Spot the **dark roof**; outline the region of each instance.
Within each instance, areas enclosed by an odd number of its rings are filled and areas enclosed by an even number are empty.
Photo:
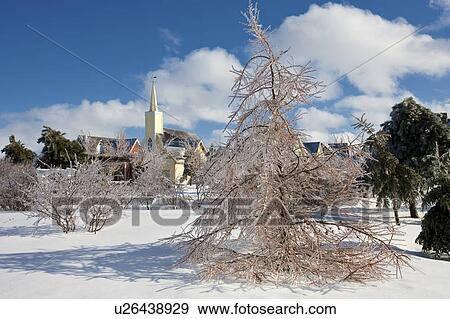
[[[80,135],[77,139],[82,145],[86,145],[89,139],[89,144],[97,146],[100,141],[111,146],[116,151],[119,144],[119,138],[104,137],[98,136],[92,136]],[[128,152],[130,152],[133,146],[138,139],[136,138],[126,138],[122,140],[125,142],[126,146]],[[94,150],[87,150],[88,152]]]
[[[320,144],[320,142],[304,142],[303,144],[307,151],[311,154],[317,154]]]
[[[328,143],[329,148],[337,154],[340,155],[349,156],[350,154],[350,153],[348,148],[349,144],[344,142],[342,143]]]
[[[162,136],[162,141],[165,146],[176,147],[186,147],[186,142],[190,147],[196,148],[201,141],[201,140],[196,134],[189,132],[179,130],[164,128]]]
[[[328,146],[333,150],[340,149],[348,146],[348,143],[344,143],[346,142],[342,143],[328,143]]]

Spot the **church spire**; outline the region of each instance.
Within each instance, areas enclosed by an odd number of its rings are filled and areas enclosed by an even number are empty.
[[[156,91],[156,77],[154,77],[151,90],[150,103],[150,108],[145,114],[145,141],[150,149],[157,145],[158,135],[164,134],[163,121],[163,113],[158,110]]]
[[[153,77],[151,93],[150,110],[151,111],[158,111],[157,101],[156,90],[156,77]]]

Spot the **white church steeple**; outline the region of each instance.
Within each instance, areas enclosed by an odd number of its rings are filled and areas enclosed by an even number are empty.
[[[156,88],[156,77],[154,77],[152,83],[151,96],[150,107],[150,111],[158,111],[157,101]]]
[[[158,135],[163,133],[163,116],[162,112],[158,111],[157,99],[156,90],[156,77],[154,77],[152,84],[150,102],[150,110],[145,113],[145,142],[148,146],[150,148],[157,144]]]

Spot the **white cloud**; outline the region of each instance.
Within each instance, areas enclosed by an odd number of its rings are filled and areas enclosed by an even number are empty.
[[[291,48],[289,53],[298,64],[310,61],[316,66],[319,79],[328,83],[357,65],[413,31],[415,27],[403,19],[387,20],[368,11],[349,6],[329,3],[323,6],[313,5],[305,14],[287,17],[271,36],[275,44],[281,48]],[[303,108],[305,120],[297,123],[317,140],[332,141],[332,135],[349,134],[348,129],[351,119],[338,113],[359,115],[366,112],[369,119],[377,125],[387,119],[392,106],[412,94],[399,88],[398,82],[406,75],[415,73],[431,76],[441,76],[450,72],[450,39],[435,39],[428,35],[414,35],[349,75],[348,79],[362,94],[342,98],[325,110],[314,107]],[[176,121],[165,114],[165,122],[169,125],[176,125],[186,129],[194,129],[200,121],[227,122],[229,113],[228,104],[234,77],[230,70],[231,66],[242,67],[237,58],[222,48],[204,48],[194,51],[182,58],[167,59],[158,70],[148,73],[144,81],[148,93],[151,77],[158,76],[158,99],[162,108],[180,119]],[[113,135],[124,127],[144,127],[143,113],[148,107],[143,101],[130,101],[124,104],[116,99],[105,102],[94,102],[84,101],[79,105],[58,104],[43,108],[33,108],[26,112],[1,114],[4,125],[0,128],[0,145],[6,144],[9,135],[13,134],[37,151],[36,140],[44,124],[66,132],[71,139],[82,132],[98,135]],[[160,32],[166,45],[177,48],[182,40],[168,29],[161,28]],[[342,87],[337,83],[327,89],[324,98],[330,100],[342,95]],[[449,101],[432,101],[427,104],[435,111],[448,112]],[[434,0],[429,3],[443,9],[443,17],[448,13],[450,0]],[[210,141],[221,139],[220,129],[211,133]]]
[[[430,0],[429,2],[431,7],[439,9],[443,10],[442,11],[442,13],[440,17],[436,22],[431,25],[429,29],[433,30],[434,29],[439,29],[450,26],[450,0]]]
[[[377,127],[388,119],[393,106],[401,101],[405,98],[411,96],[419,103],[435,112],[445,112],[450,114],[450,99],[441,101],[437,100],[429,101],[424,101],[416,97],[410,91],[402,91],[397,94],[393,95],[376,96],[370,95],[357,95],[344,97],[333,105],[335,112],[321,110],[315,107],[305,108],[299,109],[304,114],[302,119],[298,121],[299,128],[303,128],[309,136],[308,140],[314,141],[331,142],[338,140],[351,140],[355,138],[355,133],[348,131],[350,125],[357,121],[352,116],[359,117],[364,113],[366,118]],[[341,113],[348,114],[347,116],[342,115]]]
[[[342,131],[344,132],[335,133],[331,135],[331,141],[330,139],[325,142],[331,143],[329,142],[340,142],[354,143],[358,136],[353,132],[346,131]]]
[[[229,132],[225,131],[222,129],[215,129],[214,131],[213,129],[209,137],[204,142],[207,147],[212,144],[216,145],[220,145],[226,143],[229,135]]]
[[[336,108],[343,110],[346,109],[351,112],[352,115],[359,117],[364,113],[365,113],[367,119],[372,123],[376,125],[380,124],[387,120],[391,111],[392,106],[399,102],[403,100],[403,98],[409,96],[407,95],[402,97],[398,96],[382,96],[360,95],[355,96],[348,96],[340,100],[335,104]]]
[[[353,132],[345,131],[346,130],[339,132],[334,133],[324,130],[320,131],[314,130],[310,131],[306,131],[307,137],[306,135],[305,141],[309,141],[314,142],[319,141],[325,143],[345,142],[349,143],[353,141],[354,140],[356,136]]]
[[[297,62],[303,63],[310,61],[316,66],[319,75],[326,82],[336,78],[378,53],[415,30],[414,26],[400,18],[391,21],[367,11],[350,6],[329,3],[322,6],[312,5],[305,14],[287,17],[284,21],[274,32],[272,36],[279,48],[290,48],[289,52]],[[373,95],[377,94],[392,95],[398,90],[398,82],[404,75],[418,73],[433,76],[442,76],[450,71],[450,41],[446,39],[435,39],[428,35],[415,34],[376,58],[359,69],[349,74],[348,79],[354,86],[364,93]],[[329,98],[333,98],[339,93],[333,85]]]
[[[307,108],[300,108],[298,112],[302,115],[298,122],[300,128],[303,128],[307,130],[313,130],[318,128],[329,129],[345,127],[347,124],[347,119],[343,116],[339,114],[330,112],[313,107]]]
[[[369,11],[346,5],[328,3],[322,6],[312,5],[306,13],[296,16],[287,17],[284,21],[271,35],[273,42],[281,49],[290,48],[289,53],[296,62],[303,63],[310,61],[316,67],[319,80],[329,83],[404,37],[414,32],[415,27],[402,18],[388,20]],[[450,73],[450,39],[435,39],[428,35],[415,34],[348,75],[348,81],[361,92],[361,94],[344,97],[329,106],[326,111],[311,107],[303,110],[309,113],[298,124],[311,136],[310,140],[330,141],[332,135],[345,135],[354,136],[348,132],[349,126],[353,121],[350,115],[359,116],[364,112],[370,121],[377,125],[388,119],[393,105],[414,94],[400,87],[399,82],[407,74],[419,74],[438,77]],[[327,88],[324,100],[332,100],[338,98],[342,93],[342,86],[337,83]],[[442,101],[422,102],[434,111],[448,112],[448,107]],[[444,16],[449,7],[450,0],[436,0],[432,3],[444,9]]]
[[[158,99],[163,109],[176,116],[179,121],[172,119],[166,113],[164,120],[166,124],[179,126],[183,128],[193,129],[200,120],[227,123],[229,111],[228,107],[230,90],[233,83],[233,76],[229,71],[232,65],[241,67],[239,61],[225,50],[220,48],[211,49],[203,48],[192,52],[183,59],[169,59],[157,70],[148,74],[145,80],[148,92],[151,76],[157,75],[158,79]],[[105,102],[92,102],[85,100],[78,105],[58,104],[47,107],[33,108],[24,112],[2,114],[2,119],[5,124],[0,129],[0,145],[8,144],[8,135],[13,134],[34,150],[39,151],[41,147],[35,143],[44,124],[54,128],[66,132],[68,137],[74,138],[81,133],[104,136],[113,136],[123,129],[130,127],[144,127],[144,113],[148,108],[147,103],[139,100],[123,103],[118,100],[112,100]]]
[[[185,128],[192,128],[201,120],[223,123],[228,122],[229,109],[228,109],[230,90],[234,81],[234,77],[230,70],[232,66],[240,68],[241,64],[234,55],[221,48],[208,49],[204,48],[192,52],[182,59],[175,58],[167,60],[160,69],[149,73],[147,77],[147,92],[149,89],[152,77],[157,76],[158,101],[164,110],[177,117],[179,121],[165,115],[165,121],[171,124],[181,126]]]
[[[164,48],[169,52],[177,53],[177,49],[181,44],[181,38],[168,28],[158,28],[159,32],[161,36],[164,41]]]
[[[428,106],[429,108],[435,112],[440,113],[448,113],[449,117],[450,115],[450,98],[443,101],[436,100],[432,100],[432,101],[424,104]]]
[[[297,124],[299,129],[304,129],[304,133],[308,134],[309,136],[308,140],[312,140],[326,142],[330,142],[335,140],[333,134],[340,135],[344,133],[344,128],[348,127],[348,122],[347,118],[340,114],[318,109],[315,107],[310,107],[308,108],[300,108],[299,112],[301,116]]]
[[[388,96],[372,96],[368,95],[348,96],[342,99],[335,104],[336,107],[340,109],[346,109],[351,112],[352,115],[359,117],[364,113],[369,121],[377,126],[389,119],[389,115],[394,105],[401,102],[405,98],[411,96],[420,104],[430,109],[434,112],[445,112],[450,113],[450,100],[440,101],[436,100],[430,101],[423,101],[415,96],[410,92],[404,91],[396,95]]]
[[[104,136],[115,136],[118,132],[127,127],[140,127],[144,126],[144,112],[146,108],[145,104],[140,101],[131,101],[125,104],[117,100],[112,100],[105,102],[92,102],[85,100],[79,105],[58,104],[42,108],[33,108],[27,111],[18,113],[6,113],[1,115],[6,124],[0,128],[0,145],[7,145],[9,135],[13,134],[29,147],[36,151],[40,151],[43,146],[36,143],[43,125],[47,125],[66,133],[68,138],[74,139],[78,135],[83,133],[88,134]]]

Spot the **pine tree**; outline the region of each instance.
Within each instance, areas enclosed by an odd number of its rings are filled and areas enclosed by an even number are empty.
[[[399,211],[402,202],[413,202],[417,196],[417,189],[420,182],[420,176],[413,170],[407,166],[400,164],[396,157],[386,149],[377,150],[375,160],[370,162],[370,177],[373,187],[373,191],[378,197],[378,202],[390,199],[393,207],[396,224],[400,226]]]
[[[416,175],[421,177],[420,181],[417,185],[417,189],[410,188],[411,193],[408,200],[411,217],[419,218],[416,207],[416,198],[420,191],[425,194],[427,187],[433,187],[431,182],[434,176],[440,173],[435,170],[439,168],[429,157],[437,153],[442,155],[450,149],[450,131],[446,122],[437,114],[419,104],[411,97],[393,106],[392,111],[390,115],[391,119],[382,125],[382,129],[389,137],[387,145],[389,150],[398,160],[399,164],[403,165],[413,170]]]
[[[13,163],[17,164],[19,163],[28,164],[32,162],[36,154],[32,151],[24,146],[24,145],[20,140],[16,141],[14,135],[10,135],[10,143],[3,148],[1,152],[5,154],[5,158]]]
[[[64,168],[70,167],[71,163],[76,161],[83,162],[85,158],[85,153],[81,144],[76,141],[72,141],[64,137],[65,133],[53,129],[45,125],[37,142],[43,144],[44,144],[41,154],[39,157],[39,162],[40,166],[48,167],[52,166]]]
[[[425,215],[421,225],[422,229],[416,241],[417,243],[421,244],[424,251],[434,251],[437,259],[444,253],[449,254],[450,252],[450,173],[450,153],[448,152],[441,156],[437,155],[430,158],[438,169],[436,170],[438,173],[434,175],[432,183],[434,185],[424,197],[423,201],[425,205],[433,205]]]
[[[363,130],[369,134],[369,138],[365,141],[365,145],[371,155],[370,159],[366,163],[369,174],[365,178],[373,187],[373,193],[378,197],[377,202],[380,203],[392,202],[396,224],[399,225],[400,221],[398,212],[402,202],[409,202],[414,200],[418,195],[417,189],[419,188],[421,177],[414,170],[407,166],[400,164],[399,160],[389,151],[388,143],[390,136],[383,131],[375,132],[372,125],[362,116],[354,126]]]

